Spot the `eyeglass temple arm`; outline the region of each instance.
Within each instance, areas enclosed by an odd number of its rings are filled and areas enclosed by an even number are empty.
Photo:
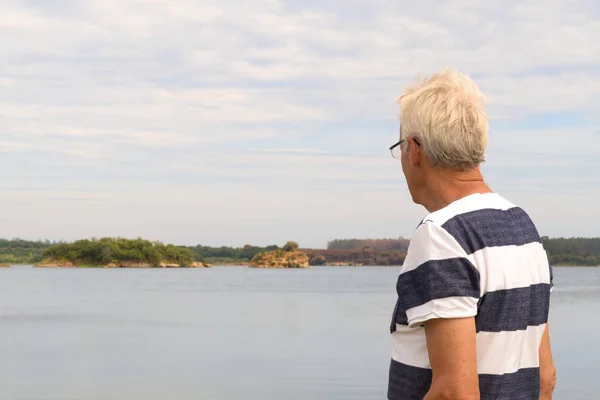
[[[401,143],[405,140],[400,140],[400,141],[390,147],[389,150],[392,150],[397,147],[401,145]]]
[[[398,142],[390,147],[389,150],[392,150],[397,147],[401,145],[406,139],[403,139]],[[420,142],[417,139],[413,138],[414,142],[419,146],[420,146]]]

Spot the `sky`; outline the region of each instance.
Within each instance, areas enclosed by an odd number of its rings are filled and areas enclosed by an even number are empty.
[[[490,141],[483,173],[492,189],[527,210],[544,236],[600,236],[600,40],[600,7],[595,0],[441,1],[401,2],[394,0],[53,0],[2,0],[0,27],[0,237],[60,240],[107,236],[140,237],[183,245],[269,245],[295,240],[303,247],[323,247],[334,238],[409,237],[427,211],[411,202],[398,160],[392,158],[388,149],[398,138],[397,96],[420,75],[427,76],[449,66],[469,74],[489,99]]]

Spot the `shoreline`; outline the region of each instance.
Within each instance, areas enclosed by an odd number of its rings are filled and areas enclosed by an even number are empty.
[[[163,262],[157,265],[145,263],[129,261],[119,262],[121,263],[97,264],[87,264],[83,263],[79,264],[68,261],[42,261],[42,262],[31,264],[34,268],[66,268],[73,269],[71,268],[114,269],[126,268],[131,269],[187,269],[212,268],[211,264],[200,262],[195,262],[189,265],[179,265],[181,264]]]
[[[4,263],[0,263],[0,268],[22,267],[29,266],[35,268],[58,269],[144,269],[198,269],[218,267],[226,268],[227,267],[250,267],[248,263],[208,264],[208,263],[203,266],[132,266],[110,267],[103,265],[52,265],[50,264],[38,265],[34,263],[14,263],[10,264]],[[368,268],[372,267],[381,268],[397,268],[403,265],[354,265],[350,264],[346,265],[332,264],[325,264],[323,265],[310,265],[310,267],[342,268],[346,267],[357,268]],[[592,265],[553,265],[552,268],[599,268],[600,265],[590,266]],[[257,269],[261,268],[253,268]]]
[[[222,266],[251,266],[253,260],[258,256],[284,250],[287,245],[294,244],[293,248],[308,256],[309,267],[340,267],[379,266],[402,267],[410,240],[402,238],[384,239],[337,239],[327,242],[326,248],[313,248],[299,247],[297,242],[288,242],[282,247],[277,245],[257,246],[246,244],[242,247],[223,246],[219,247],[165,244],[159,241],[151,241],[141,238],[104,237],[63,242],[37,241],[30,241],[18,239],[0,239],[0,260],[1,268],[10,267],[5,264],[35,264],[39,267],[54,268],[72,267],[61,263],[78,264],[75,268],[102,268],[112,260],[116,264],[111,267],[129,267],[148,268],[164,267],[160,265],[128,265],[131,264],[179,264],[192,263],[196,261]],[[556,267],[600,267],[600,238],[556,238],[542,237],[542,243],[547,250],[549,264]],[[181,267],[178,265],[166,265],[165,267]]]

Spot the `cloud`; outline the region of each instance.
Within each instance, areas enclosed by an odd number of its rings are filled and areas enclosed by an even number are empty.
[[[409,235],[423,210],[410,204],[399,166],[387,149],[397,137],[396,98],[410,80],[450,65],[471,74],[490,99],[491,139],[485,171],[496,188],[528,205],[541,200],[546,205],[536,210],[541,220],[556,221],[552,206],[572,217],[543,226],[551,235],[578,231],[584,213],[594,211],[587,201],[575,209],[563,206],[564,199],[599,195],[595,149],[600,143],[600,136],[595,133],[600,108],[600,12],[592,0],[536,2],[511,0],[500,3],[460,0],[449,3],[427,0],[409,5],[387,0],[328,1],[232,0],[138,0],[36,1],[6,0],[0,19],[0,59],[0,149],[3,193],[10,193],[11,210],[0,216],[15,221],[0,227],[0,236],[63,237],[68,231],[78,235],[119,232],[190,242],[210,239],[209,233],[201,237],[192,226],[218,224],[223,227],[213,239],[228,243],[284,241],[291,235],[307,245],[323,245],[329,237],[354,235],[369,236]],[[271,221],[267,231],[255,228],[260,220]],[[73,219],[65,228],[56,222],[61,218]],[[181,232],[177,235],[166,234],[164,227]],[[119,227],[119,217],[133,228]],[[39,223],[29,224],[32,214]]]

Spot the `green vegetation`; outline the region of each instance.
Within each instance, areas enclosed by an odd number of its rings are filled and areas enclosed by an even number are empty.
[[[103,239],[81,240],[71,243],[62,243],[47,248],[42,255],[42,262],[67,261],[77,265],[97,266],[110,264],[132,263],[148,264],[152,266],[158,266],[162,263],[171,263],[185,266],[192,265],[194,261],[194,253],[188,248],[175,246],[171,244],[165,245],[159,242],[152,242],[143,239],[101,238]]]
[[[54,244],[48,241],[29,241],[17,239],[10,240],[0,239],[0,263],[5,264],[31,264],[41,261],[43,250]]]
[[[241,248],[225,247],[212,247],[197,245],[199,246],[189,247],[193,252],[197,261],[210,263],[216,265],[237,265],[248,264],[258,253],[271,251],[279,249],[279,246],[275,245],[264,247],[262,247],[247,245]]]
[[[289,241],[284,245],[283,250],[285,252],[293,252],[298,251],[299,247],[298,243],[297,242]]]
[[[261,252],[276,250],[280,247],[276,245],[263,247],[247,245],[241,248],[229,247],[212,247],[199,245],[197,246],[187,247],[192,253],[194,261],[204,262],[216,265],[248,264],[255,255]],[[18,239],[10,240],[0,239],[0,263],[17,264],[33,264],[41,261],[45,250],[55,245],[64,245],[69,243],[63,242],[37,241],[29,241]],[[187,248],[183,246],[177,246],[177,248]],[[148,250],[149,254],[152,255],[152,250]],[[139,255],[134,256],[137,259]]]

